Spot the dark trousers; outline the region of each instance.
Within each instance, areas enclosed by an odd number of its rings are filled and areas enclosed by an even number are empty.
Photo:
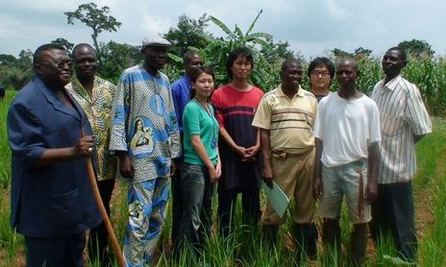
[[[175,169],[175,173],[172,177],[171,184],[172,207],[172,226],[171,239],[174,247],[176,243],[178,238],[178,232],[183,210],[182,200],[181,173],[180,169]]]
[[[414,206],[411,182],[403,182],[405,183],[383,184],[378,184],[378,197],[372,205],[372,220],[370,226],[373,237],[375,241],[378,241],[380,233],[381,234],[391,233],[396,245],[396,248],[404,259],[410,261],[416,261],[417,247],[417,241],[414,220]]]
[[[88,246],[88,251],[89,257],[91,261],[95,261],[99,260],[101,262],[101,266],[108,266],[109,260],[107,253],[108,235],[104,222],[101,222],[99,225],[91,229],[90,234]],[[110,217],[110,203],[112,195],[113,190],[115,185],[115,179],[108,179],[110,180],[99,181],[97,182],[101,197],[107,213]]]
[[[85,244],[85,232],[72,234],[65,237],[55,238],[41,238],[25,236],[26,254],[26,267],[40,267],[44,266],[49,267],[80,267],[84,266],[83,259],[83,251]]]
[[[259,190],[258,188],[244,188],[242,189],[219,190],[218,197],[219,201],[218,212],[220,232],[223,236],[227,236],[230,232],[233,225],[233,220],[235,212],[236,202],[238,193],[242,193],[242,223],[245,225],[255,225],[259,221],[261,213],[260,209]]]
[[[209,174],[207,168],[202,166],[183,163],[181,173],[182,201],[183,211],[178,231],[176,251],[178,252],[183,247],[185,242],[193,246],[196,252],[200,252],[203,245],[207,237],[210,237],[212,224],[212,198],[215,187],[215,184],[211,184]]]

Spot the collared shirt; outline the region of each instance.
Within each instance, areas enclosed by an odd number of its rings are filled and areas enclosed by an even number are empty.
[[[158,177],[165,177],[169,175],[170,159],[179,157],[181,153],[180,139],[173,101],[168,78],[160,72],[155,76],[147,72],[141,64],[124,70],[119,80],[113,103],[110,150],[115,151],[126,151],[132,162],[134,169],[133,182],[141,182],[154,179]]]
[[[183,133],[183,124],[182,120],[184,109],[188,101],[189,103],[191,90],[192,90],[190,77],[185,74],[181,78],[177,80],[171,85],[172,95],[174,103],[176,116],[180,133]]]
[[[65,86],[67,90],[80,105],[86,114],[93,130],[98,167],[97,180],[100,181],[115,178],[117,165],[116,158],[109,153],[110,130],[111,122],[111,114],[113,95],[116,89],[115,85],[105,80],[95,76],[94,79],[94,84],[90,95],[76,77],[70,83]]]
[[[252,124],[254,127],[265,129],[270,131],[270,148],[272,152],[281,152],[297,154],[302,153],[314,147],[314,137],[312,132],[314,120],[317,110],[317,100],[313,94],[299,87],[298,92],[291,99],[282,92],[281,84],[277,88],[265,94],[260,103]]]
[[[410,181],[416,171],[416,160],[414,140],[414,135],[424,135],[432,132],[432,123],[424,105],[421,96],[417,87],[399,75],[384,85],[384,80],[377,83],[374,88],[371,97],[376,102],[380,112],[381,129],[382,141],[380,149],[379,183],[384,184],[404,182]]]

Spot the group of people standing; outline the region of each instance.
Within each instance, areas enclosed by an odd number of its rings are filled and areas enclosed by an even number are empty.
[[[416,261],[416,241],[411,181],[416,169],[414,144],[432,129],[431,123],[416,86],[401,77],[400,73],[406,64],[406,54],[396,46],[387,51],[382,62],[385,78],[377,83],[370,98],[362,93],[356,85],[358,66],[354,58],[341,58],[335,65],[327,58],[315,58],[307,68],[312,90],[305,91],[301,86],[304,71],[301,62],[295,59],[285,59],[280,70],[281,84],[266,93],[250,83],[250,75],[254,67],[253,55],[247,47],[236,48],[227,56],[226,69],[230,82],[215,89],[214,73],[195,50],[184,54],[185,75],[171,85],[168,78],[159,70],[167,63],[167,53],[170,43],[162,38],[143,39],[141,50],[144,56],[144,63],[124,70],[116,86],[96,76],[97,62],[96,52],[88,43],[75,46],[71,60],[63,47],[51,44],[41,45],[34,54],[33,63],[36,76],[19,93],[11,105],[8,115],[8,135],[12,153],[12,227],[25,236],[28,266],[83,266],[83,253],[87,229],[91,229],[88,243],[90,259],[98,258],[106,267],[110,262],[107,252],[107,234],[97,211],[87,177],[85,158],[93,157],[101,197],[108,211],[118,169],[121,176],[129,180],[128,199],[128,221],[123,253],[127,266],[143,266],[152,262],[153,253],[165,221],[170,185],[172,189],[172,239],[176,256],[189,247],[198,256],[212,232],[212,199],[218,187],[218,233],[225,238],[233,233],[236,202],[239,192],[242,199],[242,224],[255,228],[261,220],[263,240],[272,246],[276,243],[279,225],[284,221],[268,203],[261,219],[260,194],[261,183],[278,186],[294,201],[293,222],[291,233],[299,253],[315,259],[317,253],[316,202],[319,198],[318,216],[322,219],[322,239],[324,244],[335,249],[340,249],[340,229],[339,222],[342,198],[346,196],[350,219],[354,225],[351,235],[351,255],[354,263],[359,266],[364,260],[369,221],[372,235],[377,242],[383,231],[390,231],[403,260]],[[340,86],[337,92],[328,92],[335,73]],[[72,78],[73,62],[75,74]]]

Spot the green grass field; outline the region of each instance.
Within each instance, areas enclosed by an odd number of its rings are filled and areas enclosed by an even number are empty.
[[[418,166],[419,170],[414,183],[416,203],[416,219],[419,241],[419,266],[446,266],[446,164],[446,121],[442,119],[434,119],[434,133],[423,139],[417,146]],[[169,240],[171,220],[169,215],[166,226],[162,234],[159,250],[158,266],[297,266],[296,258],[288,233],[289,220],[281,229],[279,235],[281,241],[275,250],[268,249],[261,241],[259,230],[241,226],[236,228],[233,235],[223,241],[218,235],[212,236],[206,249],[207,253],[202,258],[196,259],[186,253],[181,256],[178,262],[174,262],[171,257]],[[10,152],[7,142],[6,129],[6,117],[8,106],[14,93],[8,90],[6,99],[0,103],[0,122],[2,126],[0,133],[0,195],[1,199],[0,212],[0,266],[25,266],[23,238],[12,231],[9,225],[9,212]],[[126,214],[126,185],[124,181],[119,181],[113,200],[112,217],[119,238],[122,242],[125,229]],[[385,241],[375,248],[370,241],[366,266],[393,266],[385,260],[384,255],[396,256],[396,252],[390,242]],[[345,250],[341,255],[320,249],[317,261],[300,263],[303,266],[350,266]],[[345,211],[342,216],[343,246],[348,244],[348,232],[350,228]],[[236,224],[241,221],[239,212],[235,219]],[[87,262],[89,266],[99,266],[98,263]],[[214,212],[217,204],[214,203]]]

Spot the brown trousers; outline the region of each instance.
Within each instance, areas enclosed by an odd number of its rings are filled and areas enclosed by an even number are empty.
[[[316,201],[313,196],[312,192],[314,164],[315,160],[315,149],[313,148],[301,154],[275,153],[271,153],[271,160],[273,172],[273,179],[287,195],[290,199],[294,199],[295,205],[295,209],[293,219],[295,223],[302,224],[311,223],[314,215],[315,205]],[[263,215],[263,225],[280,225],[284,218],[281,219],[273,210],[269,202]]]

